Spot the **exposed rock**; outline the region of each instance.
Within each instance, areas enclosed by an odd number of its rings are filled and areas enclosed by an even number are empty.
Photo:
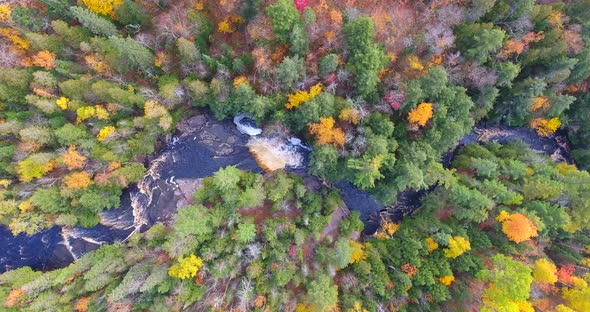
[[[222,143],[221,144],[220,143],[215,151],[217,155],[223,156],[230,155],[234,150],[229,143]]]
[[[208,119],[206,115],[202,114],[200,115],[194,116],[183,121],[177,124],[177,130],[182,133],[185,133],[196,132],[202,129],[202,128],[206,123]]]

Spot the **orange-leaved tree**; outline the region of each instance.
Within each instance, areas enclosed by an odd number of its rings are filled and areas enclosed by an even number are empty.
[[[561,124],[559,117],[555,117],[548,120],[543,118],[536,118],[532,120],[529,124],[530,127],[536,131],[538,135],[545,137],[549,136],[556,132],[560,128]]]
[[[411,110],[408,115],[408,120],[412,125],[425,126],[428,121],[432,118],[433,114],[432,103],[421,102],[416,108]]]
[[[407,264],[402,265],[401,270],[403,272],[410,278],[411,278],[416,274],[418,270],[417,270],[416,266],[413,265],[409,263],[405,263]]]
[[[332,144],[341,146],[344,145],[345,139],[345,135],[341,128],[334,128],[335,120],[331,117],[321,117],[319,123],[309,123],[309,130],[311,134],[316,136],[317,142],[318,145]]]
[[[67,188],[72,189],[85,189],[94,183],[92,181],[90,176],[87,172],[83,171],[80,172],[76,172],[64,178],[64,182]]]
[[[55,66],[55,60],[56,58],[55,54],[46,50],[44,50],[39,52],[32,57],[32,60],[34,65],[42,67],[47,70],[53,69]]]
[[[76,146],[70,146],[67,151],[63,156],[63,160],[64,164],[68,167],[69,170],[80,169],[82,169],[84,165],[85,160],[87,159],[86,157],[78,153],[76,149]]]
[[[549,99],[547,97],[543,96],[538,96],[540,97],[535,97],[533,98],[533,102],[530,107],[532,111],[537,111],[539,110],[546,111],[551,107],[551,103]]]
[[[532,221],[525,216],[519,213],[510,214],[504,211],[502,211],[498,217],[497,220],[502,223],[502,231],[508,238],[508,239],[517,243],[529,240],[531,237],[535,237],[538,235],[536,226],[534,225]]]

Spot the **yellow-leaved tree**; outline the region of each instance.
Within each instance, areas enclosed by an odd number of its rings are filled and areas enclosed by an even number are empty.
[[[449,240],[447,247],[443,250],[445,257],[454,259],[471,249],[470,242],[462,236],[452,236]]]
[[[56,101],[57,106],[62,110],[66,110],[68,108],[69,100],[69,99],[65,97],[62,97],[57,100]]]
[[[350,245],[353,249],[353,251],[350,257],[350,263],[356,263],[367,258],[367,255],[364,250],[366,246],[362,243],[355,241],[351,240],[349,243]]]
[[[302,91],[300,90],[293,94],[288,94],[288,103],[284,107],[288,109],[298,108],[302,104],[316,97],[321,93],[323,89],[323,84],[319,83],[311,87],[309,91]]]
[[[355,109],[353,108],[344,108],[340,113],[338,117],[340,120],[349,122],[355,125],[360,121],[361,117],[360,113]]]
[[[0,4],[0,23],[4,23],[8,24],[11,20],[11,10],[10,5],[6,3],[7,4]]]
[[[123,0],[82,0],[85,6],[90,10],[98,14],[103,15],[108,15],[112,17],[114,16],[114,8],[119,5],[123,3]]]
[[[169,276],[174,277],[181,279],[185,279],[193,277],[197,274],[199,270],[203,265],[203,261],[200,257],[196,257],[194,254],[187,257],[182,257],[178,259],[178,263],[171,266],[168,271]]]
[[[165,130],[168,130],[171,126],[173,121],[171,116],[165,106],[164,106],[153,100],[148,100],[144,106],[144,112],[145,118],[149,119],[158,118],[159,126]]]
[[[530,127],[536,131],[539,136],[547,137],[551,135],[557,131],[561,125],[561,121],[560,121],[559,117],[555,117],[548,120],[547,119],[539,118],[533,119],[529,124]]]
[[[554,284],[558,279],[556,273],[557,269],[555,265],[551,262],[543,258],[535,261],[533,271],[533,277],[536,282],[548,284]]]
[[[428,247],[429,254],[430,253],[431,253],[439,247],[438,243],[436,243],[432,237],[427,237],[425,240]]]
[[[97,136],[97,139],[102,142],[112,137],[116,134],[116,128],[113,126],[104,126],[99,132]]]
[[[452,275],[447,275],[449,276],[444,276],[439,278],[439,280],[442,284],[446,286],[450,286],[451,284],[455,279],[456,278]]]

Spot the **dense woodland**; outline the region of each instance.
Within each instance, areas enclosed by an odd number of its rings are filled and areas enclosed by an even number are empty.
[[[281,171],[256,174],[230,166],[205,179],[191,205],[178,210],[173,226],[158,224],[124,242],[101,247],[62,269],[41,273],[25,267],[0,274],[0,305],[7,311],[471,311],[590,311],[590,92],[590,0],[520,0],[404,1],[332,0],[8,0],[0,4],[0,221],[15,234],[33,234],[56,225],[90,227],[99,224],[99,211],[119,207],[122,190],[144,178],[144,157],[154,153],[157,140],[174,131],[177,123],[199,111],[210,110],[220,120],[245,112],[263,127],[272,127],[306,139],[312,147],[308,172],[322,181],[320,188],[306,185],[301,178]],[[360,236],[363,226],[356,211],[341,219],[335,217],[343,204],[333,183],[348,181],[388,205],[396,202],[398,193],[411,189],[427,191],[415,213],[398,222],[385,217],[375,235]],[[558,133],[570,140],[573,163],[556,163],[520,142],[460,145],[449,168],[444,167],[440,158],[477,124],[533,128],[540,137],[553,137]]]

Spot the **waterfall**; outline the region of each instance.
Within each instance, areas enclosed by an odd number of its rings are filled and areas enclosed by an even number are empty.
[[[251,153],[261,168],[268,172],[270,172],[288,167],[297,168],[303,165],[303,155],[298,151],[298,147],[278,137],[274,137],[270,138],[266,137],[252,137],[247,144]]]

